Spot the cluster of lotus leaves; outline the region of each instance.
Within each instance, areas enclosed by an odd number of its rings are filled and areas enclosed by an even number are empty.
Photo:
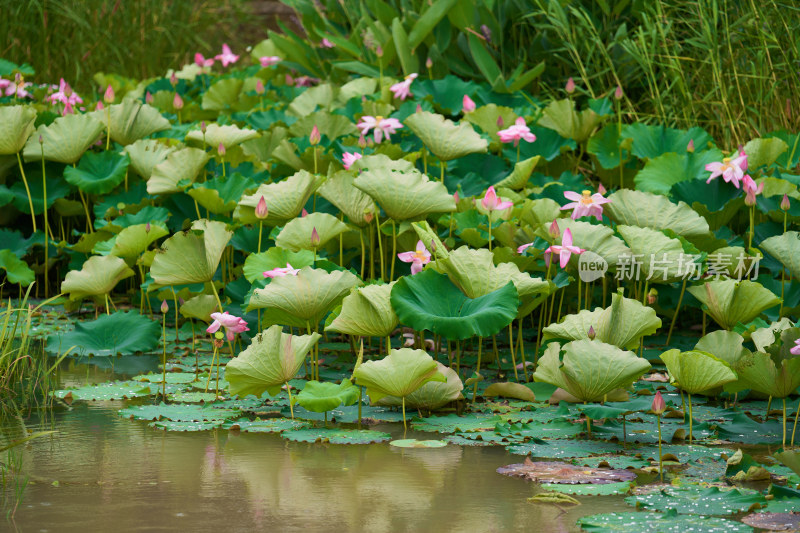
[[[758,283],[747,280],[738,281],[731,279],[721,279],[706,282],[701,286],[693,286],[686,289],[702,303],[705,310],[723,329],[731,330],[739,323],[748,323],[757,317],[765,310],[779,304],[781,300],[768,289]]]
[[[225,377],[229,384],[229,393],[243,397],[250,394],[259,396],[266,391],[273,396],[279,393],[282,386],[296,375],[303,363],[308,352],[317,342],[320,337],[319,333],[297,336],[284,333],[279,325],[273,325],[253,338],[251,344],[226,366]]]
[[[464,386],[456,371],[449,367],[437,362],[438,372],[446,377],[446,381],[442,382],[437,380],[427,382],[418,389],[405,397],[405,404],[412,408],[433,411],[459,399],[463,398],[462,391]],[[385,396],[378,401],[376,405],[398,407],[402,405],[402,398],[394,396]]]
[[[152,263],[150,273],[156,284],[164,286],[198,283],[205,283],[211,281],[218,267],[223,252],[233,234],[223,222],[201,219],[193,222],[190,230],[183,232],[176,233],[164,242],[161,249],[156,254]]]
[[[242,195],[248,190],[255,188],[255,181],[239,173],[235,173],[227,177],[217,177],[201,183],[196,182],[186,191],[198,204],[214,214],[227,214],[235,209]]]
[[[632,352],[598,340],[581,339],[572,341],[562,345],[556,341],[548,344],[533,376],[535,381],[549,383],[562,389],[579,400],[585,402],[603,401],[608,394],[616,389],[629,386],[652,367],[649,363]]]
[[[315,190],[317,185],[315,177],[305,170],[301,170],[281,182],[260,185],[254,194],[242,197],[234,212],[234,217],[243,224],[257,224],[261,222],[266,225],[271,226],[282,225],[294,219],[300,214],[305,204]],[[255,208],[263,195],[268,208],[268,216],[260,221],[255,215]]]
[[[371,401],[376,402],[387,396],[394,396],[402,399],[408,396],[430,381],[447,382],[445,375],[439,372],[437,362],[423,350],[403,348],[390,350],[389,355],[378,361],[367,361],[357,367],[353,374],[358,385],[366,387],[366,391]]]
[[[329,331],[358,336],[386,337],[397,327],[399,320],[395,312],[390,299],[393,287],[398,282],[392,282],[388,284],[376,285],[370,285],[353,289],[343,300],[341,310],[325,329]]]
[[[582,310],[575,314],[567,315],[561,322],[549,325],[543,329],[543,337],[545,341],[552,339],[567,341],[585,339],[589,338],[589,329],[593,329],[597,340],[617,346],[624,349],[634,349],[639,346],[642,337],[654,334],[661,327],[662,322],[652,307],[646,306],[637,300],[624,297],[620,292],[612,293],[612,302],[610,306],[604,309]]]

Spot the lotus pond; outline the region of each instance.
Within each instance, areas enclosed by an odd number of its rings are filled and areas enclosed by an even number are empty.
[[[523,90],[534,78],[484,84],[452,77],[422,79],[405,57],[380,59],[378,72],[353,65],[325,80],[308,77],[292,53],[306,41],[295,36],[267,39],[240,56],[226,48],[157,79],[134,80],[98,73],[98,94],[80,96],[67,84],[33,85],[29,67],[1,62],[0,135],[0,268],[4,274],[0,366],[5,417],[0,441],[4,507],[9,524],[23,530],[205,528],[307,530],[390,531],[711,531],[796,530],[800,527],[799,401],[800,371],[800,217],[799,134],[776,130],[724,148],[699,126],[686,130],[641,122],[621,112],[622,87],[600,97],[583,94],[570,79],[563,99],[545,101]],[[317,52],[346,44],[326,39]]]

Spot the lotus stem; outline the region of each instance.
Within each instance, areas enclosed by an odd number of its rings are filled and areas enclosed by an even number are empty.
[[[390,219],[392,226],[392,248],[391,263],[390,276],[389,280],[390,282],[394,280],[394,274],[396,254],[396,224],[394,219]]]
[[[43,210],[45,230],[45,255],[44,286],[45,298],[49,298],[49,241],[51,236],[51,232],[49,228],[48,218],[47,197],[46,175],[43,145],[41,142],[40,146],[42,158],[42,173],[43,195]]]
[[[689,434],[689,439],[690,445],[693,441],[693,415],[691,398],[691,394],[687,393],[688,397],[689,417],[689,425],[690,429]]]
[[[791,438],[790,446],[794,447],[794,443],[796,431],[798,423],[798,419],[800,419],[800,402],[798,402],[798,405],[796,413],[795,420],[792,433]]]
[[[359,431],[361,429],[362,407],[363,387],[359,386],[359,390],[358,411],[358,427]]]
[[[702,313],[702,336],[705,336],[706,334],[706,314],[704,310]]]
[[[109,302],[109,298],[108,293],[105,293],[104,296],[105,303],[105,307],[107,315],[110,315]]]
[[[682,405],[681,410],[683,414],[683,422],[685,425],[686,421],[686,412],[685,399],[683,391],[684,390],[680,390],[681,400]]]
[[[677,306],[671,322],[666,343],[668,345],[669,345],[672,333],[677,320],[678,315],[682,302],[685,292],[687,282],[687,278],[684,278]]]
[[[786,400],[784,397],[782,400],[782,445],[785,449],[786,439],[786,426],[787,422],[786,409]]]
[[[642,299],[642,304],[643,306],[647,306],[647,298],[649,287],[649,279],[645,281],[645,284]]]
[[[579,313],[582,309],[582,298],[581,300],[582,292],[582,281],[579,275],[578,277],[578,311]]]
[[[377,212],[375,215],[376,229],[378,244],[380,260],[380,268],[381,280],[385,281],[384,255],[383,252],[380,226],[379,219],[379,215]]]
[[[782,264],[781,275],[781,300],[778,319],[780,319],[782,315],[784,303],[785,286],[785,273],[786,269]],[[784,211],[783,226],[783,233],[785,234],[787,231],[787,225],[788,211]]]
[[[175,330],[176,328],[175,339],[177,343],[179,340],[178,323],[179,319],[178,312],[178,301],[177,296],[174,290],[174,287],[171,286],[171,290],[173,295],[173,299],[175,307]]]
[[[516,163],[518,163],[520,159],[520,148],[519,141],[517,141],[516,146]]]
[[[87,222],[87,230],[89,233],[93,233],[93,227],[91,217],[90,215],[87,201],[82,192],[79,188],[78,190],[80,199],[84,208],[85,213]]]
[[[259,254],[261,251],[262,237],[263,225],[263,221],[260,220],[259,223],[258,245],[258,246],[257,250]]]
[[[768,398],[768,403],[762,422],[765,422],[769,417],[769,413],[773,397],[771,394]]]
[[[162,312],[162,342],[163,346],[162,359],[162,400],[166,402],[166,338],[166,314]]]
[[[529,378],[527,370],[527,364],[525,356],[524,342],[523,333],[523,321],[521,317],[518,322],[518,331],[519,351],[523,367],[523,371],[526,382],[529,382]]]
[[[217,301],[220,313],[221,312],[223,312],[223,307],[213,280],[214,279],[210,280],[210,283],[212,287],[212,291]]]
[[[406,416],[405,401],[405,396],[403,396],[402,399],[402,410],[404,429],[404,437],[407,430]]]
[[[488,244],[489,250],[491,253],[492,249],[492,210],[489,210],[488,217],[488,221],[489,239]]]
[[[456,340],[456,371],[460,378],[460,361],[461,357],[460,340]]]
[[[518,373],[516,364],[515,351],[514,339],[513,334],[513,320],[509,323],[508,327],[509,343],[512,361],[512,365],[514,369],[515,380],[519,381]]]
[[[440,160],[440,181],[443,185],[444,184],[445,170],[445,162]]]
[[[106,151],[108,151],[110,147],[110,139],[111,141],[110,132],[110,107],[106,107],[105,111],[107,123],[107,134],[106,147]]]
[[[391,349],[391,338],[390,334],[386,336],[385,354],[388,355]]]
[[[288,396],[289,397],[290,411],[292,421],[294,421],[293,406],[291,390],[291,385],[287,382],[286,384]],[[359,425],[360,423],[360,416],[359,418]]]
[[[480,370],[482,351],[482,342],[483,338],[479,336],[478,349],[478,356],[476,368],[476,380],[474,384],[472,402],[474,404],[476,398],[477,392],[478,382],[478,378]]]
[[[343,240],[341,232],[339,235],[339,266],[343,268]],[[344,217],[343,213],[340,213],[340,221],[344,222],[343,221]]]
[[[215,343],[214,344],[212,340],[212,344],[214,345],[214,350],[212,356],[211,367],[209,368],[206,386],[204,392],[206,392],[207,394],[210,385],[210,381],[212,372],[214,365],[214,363],[217,357],[218,349]]]
[[[751,206],[749,212],[749,221],[750,225],[749,232],[749,242],[747,250],[749,254],[751,252],[754,232],[754,216],[755,206]]]
[[[361,267],[360,271],[362,280],[365,279],[365,245],[363,233],[363,227],[359,232],[360,241],[361,249]]]
[[[31,214],[32,223],[34,234],[37,229],[36,222],[32,200],[31,194],[23,167],[20,152],[17,152],[17,159],[24,186],[28,197]]]
[[[661,440],[662,442],[661,431],[661,415],[659,414],[657,415],[658,423],[658,436],[659,458],[659,469],[660,479],[663,484],[663,480],[664,482],[663,475],[663,464],[662,445]]]

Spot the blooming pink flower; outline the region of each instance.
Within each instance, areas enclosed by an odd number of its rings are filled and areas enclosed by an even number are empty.
[[[515,124],[506,129],[498,131],[498,135],[502,143],[514,142],[514,147],[519,144],[520,139],[523,139],[528,142],[534,142],[536,137],[527,126],[524,118],[520,117],[516,119]]]
[[[278,267],[268,271],[263,272],[264,278],[272,278],[283,277],[287,275],[292,275],[296,276],[300,270],[293,268],[287,261],[286,267]]]
[[[326,38],[323,38],[320,43],[320,46],[324,48],[334,48],[336,44],[334,44]]]
[[[474,111],[476,108],[476,104],[469,96],[465,94],[462,99],[462,109],[464,113],[468,113]]]
[[[790,349],[790,353],[794,355],[800,355],[800,339],[796,339],[795,344],[796,346]]]
[[[60,103],[64,105],[63,114],[66,115],[74,112],[74,106],[83,103],[82,98],[76,93],[72,89],[68,83],[62,78],[61,79],[58,88],[58,90],[47,98],[52,103]],[[7,89],[6,95],[13,94],[13,90],[10,94]]]
[[[733,158],[724,158],[722,162],[713,162],[706,165],[705,170],[712,172],[706,183],[709,183],[718,176],[722,176],[725,182],[732,182],[739,189],[739,181],[743,179],[745,170],[747,169],[747,154],[740,153],[739,157]]]
[[[755,205],[756,201],[756,195],[761,194],[764,188],[764,183],[757,185],[750,175],[744,175],[742,187],[746,194],[745,202],[747,206],[751,206]]]
[[[352,165],[358,160],[362,158],[362,154],[358,152],[351,153],[349,152],[344,152],[342,156],[343,165],[345,170],[349,170]]]
[[[394,94],[395,97],[401,100],[405,100],[411,94],[410,89],[411,83],[418,77],[418,73],[412,73],[405,77],[403,81],[397,83],[391,86],[390,89]]]
[[[374,116],[365,115],[357,125],[360,130],[362,135],[366,135],[370,130],[374,129],[374,139],[376,143],[381,143],[384,134],[387,140],[390,140],[390,135],[395,133],[397,129],[404,127],[399,120],[392,118],[385,118],[381,116]]]
[[[594,216],[598,221],[602,221],[603,208],[601,204],[609,203],[611,200],[602,196],[600,193],[590,194],[590,191],[584,190],[581,195],[576,192],[569,191],[564,192],[564,196],[568,199],[574,201],[561,207],[562,210],[573,209],[572,218],[577,219],[584,216]]]
[[[212,324],[206,329],[207,333],[215,333],[222,327],[224,327],[226,332],[226,336],[229,341],[233,341],[236,333],[240,333],[246,331],[250,331],[245,320],[239,317],[232,315],[227,312],[219,313],[217,312],[210,315],[213,320]]]
[[[545,263],[549,268],[550,262],[550,254],[559,255],[561,268],[565,268],[568,263],[570,258],[573,253],[577,255],[582,254],[585,250],[575,246],[573,246],[573,237],[570,229],[567,229],[564,233],[561,245],[552,245],[546,249],[544,254],[545,258]]]
[[[281,56],[264,56],[258,58],[260,63],[263,68],[266,68],[275,65],[281,61]]]
[[[414,275],[422,271],[423,266],[431,261],[431,254],[426,248],[421,240],[419,240],[414,251],[398,253],[397,257],[402,261],[408,263],[412,263],[411,268],[411,274]]]
[[[233,54],[230,48],[227,44],[222,44],[222,53],[216,56],[215,55],[215,59],[220,61],[224,67],[225,67],[238,61],[239,57],[238,55]]]
[[[318,78],[314,78],[307,76],[300,76],[302,77],[295,78],[294,82],[295,86],[300,87],[310,87],[315,84],[319,83],[320,80]]]
[[[215,59],[213,58],[206,58],[200,53],[196,53],[194,56],[194,61],[196,65],[202,68],[210,67],[214,65]]]
[[[494,187],[490,186],[481,202],[482,207],[488,211],[503,210],[507,209],[513,206],[513,202],[509,201],[503,201],[503,199],[497,196]]]

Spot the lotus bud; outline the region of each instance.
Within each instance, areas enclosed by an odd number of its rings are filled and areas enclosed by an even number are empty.
[[[787,194],[784,194],[783,198],[780,204],[780,206],[781,210],[785,211],[789,211],[790,207],[791,207],[789,198]]]
[[[185,300],[183,298],[179,297],[178,300],[180,305],[182,306],[185,302]]]
[[[587,333],[589,340],[594,340],[596,337],[596,333],[592,325],[590,327]]]
[[[153,95],[148,91],[147,90],[145,97],[145,103],[148,104],[148,105],[153,103]]]
[[[102,101],[98,101],[96,104],[96,110],[100,111],[104,110],[104,106]]]
[[[285,83],[288,85],[292,85],[294,84],[294,80],[292,76],[291,75],[287,73],[285,76]]]
[[[205,136],[205,134],[207,130],[206,122],[205,121],[201,121],[201,131]]]
[[[364,212],[364,216],[363,216],[365,223],[370,224],[374,217],[374,213],[370,210],[368,210]]]
[[[358,140],[357,144],[359,148],[363,150],[367,145],[366,139],[365,138],[363,134],[361,134]]]
[[[433,65],[433,62],[431,58],[429,56],[426,60],[426,64],[425,64],[427,69],[431,69]]]
[[[660,415],[665,412],[666,408],[666,404],[659,390],[655,392],[657,393],[654,396],[651,408],[655,414]]]
[[[614,97],[617,101],[618,100],[622,99],[623,95],[623,93],[622,89],[620,85],[618,85],[614,93]]]
[[[484,24],[480,26],[480,28],[481,32],[486,41],[490,43],[491,41],[492,34],[490,28],[486,25]]]
[[[42,145],[43,145],[43,136],[41,135],[39,135],[39,144]],[[788,202],[788,198],[786,198],[787,203]]]
[[[265,94],[265,88],[263,83],[261,79],[258,79],[256,83],[255,90],[256,94],[261,95]]]
[[[312,146],[315,146],[320,143],[321,139],[321,135],[317,125],[314,125],[311,132],[309,136],[309,141]]]
[[[694,153],[695,149],[694,139],[690,139],[689,143],[688,143],[686,148],[687,152]]]
[[[496,124],[498,128],[502,128],[504,124],[504,122],[502,116],[498,116],[496,123]]]
[[[319,246],[321,240],[316,228],[317,227],[313,227],[311,237],[311,243],[312,247],[316,247]]]
[[[379,45],[378,45],[375,50],[375,52],[378,57],[382,57],[383,55],[383,50],[381,46]]]
[[[255,215],[258,219],[262,220],[267,218],[268,214],[268,208],[267,204],[263,195],[262,195],[259,200],[255,209]]]
[[[176,91],[173,101],[173,105],[174,109],[179,110],[183,109],[184,103],[182,99],[178,93]]]
[[[223,158],[226,154],[226,149],[223,143],[219,143],[217,150],[219,155]]]
[[[565,91],[569,94],[573,94],[575,90],[576,86],[574,81],[572,77],[570,77],[567,82],[565,86]]]
[[[474,111],[476,108],[476,104],[468,95],[464,95],[462,99],[462,108],[464,113],[468,113]]]
[[[553,220],[553,221],[549,227],[548,232],[551,237],[556,240],[560,238],[561,234],[560,229],[558,225],[557,220]]]
[[[420,104],[418,103],[416,107],[415,112],[418,113],[422,112],[422,109]]]
[[[601,195],[605,195],[607,192],[606,188],[604,187],[602,183],[599,183],[598,187],[598,191]]]
[[[648,293],[647,296],[647,301],[648,305],[653,305],[657,302],[658,298],[658,292],[655,288],[651,288]]]
[[[751,192],[747,192],[745,196],[745,200],[744,202],[747,207],[752,207],[756,205],[756,199],[755,195],[750,193]]]
[[[109,84],[104,94],[104,98],[103,99],[106,104],[110,104],[114,102],[115,100],[115,94],[112,86]]]
[[[168,312],[169,308],[168,303],[167,304],[166,300],[162,300],[161,306],[160,309],[163,314],[165,314]]]
[[[460,197],[458,191],[456,191],[453,195],[454,200],[456,204],[458,204],[460,200]]]
[[[174,71],[173,71],[171,75],[169,80],[171,84],[173,87],[177,85],[178,81],[177,77]]]
[[[150,222],[148,222],[145,229],[147,234],[148,233],[151,231],[151,226]]]

